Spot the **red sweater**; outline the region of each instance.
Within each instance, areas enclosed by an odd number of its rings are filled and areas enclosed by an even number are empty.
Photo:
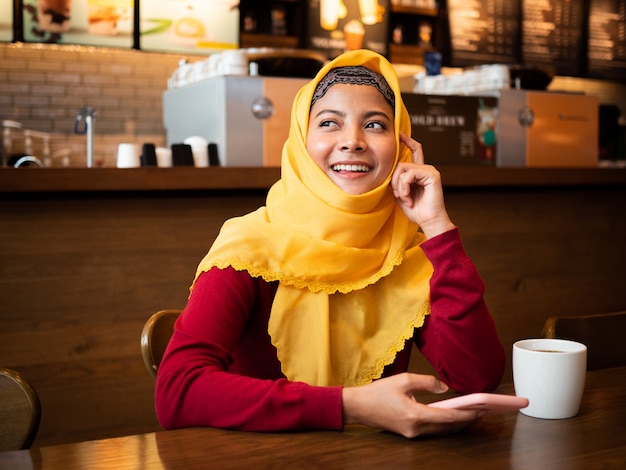
[[[198,277],[186,307],[176,324],[174,333],[158,371],[155,396],[157,417],[165,429],[207,426],[254,431],[277,431],[315,429],[342,429],[341,387],[321,387],[288,381],[283,374],[267,330],[269,315],[278,284],[251,277],[247,272],[214,268]],[[416,329],[414,339],[416,345],[450,387],[461,393],[491,390],[498,386],[504,370],[505,356],[494,325],[483,298],[484,286],[472,262],[465,254],[457,230],[452,230],[422,243],[422,248],[434,267],[434,273],[430,281],[431,295],[431,312],[422,328]],[[407,371],[411,347],[409,340],[404,351],[398,354],[394,363],[386,368],[384,377]]]

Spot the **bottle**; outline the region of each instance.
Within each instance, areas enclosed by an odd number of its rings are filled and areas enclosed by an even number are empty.
[[[394,29],[393,28],[392,39],[393,43],[399,45],[403,43],[403,27],[401,24],[397,24],[399,25],[396,25]]]

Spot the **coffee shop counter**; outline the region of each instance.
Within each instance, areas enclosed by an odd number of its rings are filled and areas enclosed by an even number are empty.
[[[132,168],[128,169],[106,168],[91,169],[83,168],[59,168],[55,169],[23,168],[18,170],[11,168],[0,168],[0,194],[11,193],[106,192],[132,191],[164,191],[266,189],[281,176],[279,168],[243,168],[231,167],[211,168],[176,167],[167,169],[155,168]],[[626,171],[618,169],[562,168],[502,168],[471,166],[448,166],[440,169],[445,187],[483,187],[590,186],[603,186],[626,185]]]
[[[154,382],[143,366],[138,341],[144,321],[157,309],[184,307],[197,264],[208,249],[225,219],[250,212],[263,204],[268,188],[281,176],[279,168],[181,168],[94,169],[0,168],[0,297],[4,302],[0,319],[0,356],[5,367],[15,367],[36,385],[46,412],[38,435],[39,444],[69,441],[73,436],[97,438],[158,429],[153,410]],[[476,264],[486,284],[486,298],[509,358],[513,341],[540,334],[544,320],[553,314],[580,314],[626,310],[626,292],[623,275],[626,258],[626,169],[524,169],[441,167],[446,201],[451,218],[460,228],[465,248]],[[410,366],[415,370],[429,370],[419,357]],[[504,381],[511,381],[509,368]]]

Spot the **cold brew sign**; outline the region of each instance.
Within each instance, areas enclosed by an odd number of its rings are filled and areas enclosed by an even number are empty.
[[[498,99],[494,97],[446,96],[405,93],[403,98],[411,119],[412,136],[422,144],[427,163],[458,165],[494,165],[496,154],[496,128],[498,108]]]
[[[369,49],[384,55],[387,55],[387,29],[389,9],[389,0],[314,0],[309,2],[308,22],[309,29],[308,47],[323,53],[329,58],[333,58],[348,50]]]

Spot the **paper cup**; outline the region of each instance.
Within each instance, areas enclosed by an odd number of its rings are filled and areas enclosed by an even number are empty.
[[[197,167],[205,167],[209,166],[208,155],[208,141],[202,137],[198,136],[192,136],[185,139],[184,143],[191,146],[192,151],[194,160],[194,165]]]
[[[130,143],[122,143],[118,145],[117,158],[117,168],[130,168],[139,167],[140,165],[141,148],[139,145]]]
[[[158,167],[172,167],[172,153],[171,149],[164,147],[157,147],[155,150],[156,154],[157,162]]]
[[[585,345],[577,342],[558,339],[524,339],[513,344],[513,375],[515,395],[528,398],[529,406],[519,411],[528,416],[546,419],[561,419],[573,417],[578,414],[584,390],[587,359],[587,349]]]

